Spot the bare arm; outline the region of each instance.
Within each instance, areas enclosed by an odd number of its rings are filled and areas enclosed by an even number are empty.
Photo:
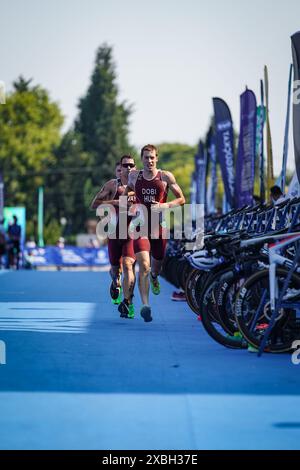
[[[112,198],[114,198],[116,185],[115,180],[111,180],[105,184],[102,188],[96,195],[93,200],[90,206],[91,209],[95,209],[100,205],[105,203],[106,204],[113,204],[113,202]]]
[[[167,184],[171,191],[175,197],[175,199],[167,203],[165,203],[166,205],[165,207],[164,204],[160,204],[160,207],[172,208],[177,206],[181,206],[185,204],[185,198],[181,189],[179,185],[178,185],[174,176],[171,172],[167,171],[163,171],[163,181],[167,182]]]

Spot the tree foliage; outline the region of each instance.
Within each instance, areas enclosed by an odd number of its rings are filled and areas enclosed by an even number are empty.
[[[159,151],[159,164],[158,166],[165,170],[171,171],[174,175],[178,183],[183,191],[187,201],[189,202],[191,181],[191,176],[194,170],[194,156],[197,150],[196,146],[190,146],[186,144],[174,143],[163,143],[158,145]]]
[[[13,90],[7,97],[5,105],[0,106],[0,169],[4,176],[6,205],[25,205],[27,212],[27,218],[32,218],[36,211],[37,190],[38,186],[44,183],[45,179],[44,175],[50,165],[55,162],[54,150],[60,141],[60,129],[64,119],[57,104],[51,100],[47,91],[39,86],[32,86],[31,81],[20,77],[13,85]]]
[[[52,196],[55,200],[56,217],[66,216],[68,223],[68,231],[74,233],[84,231],[86,219],[95,215],[88,209],[92,198],[103,184],[114,175],[115,162],[124,154],[133,151],[128,142],[130,107],[125,103],[119,103],[118,96],[118,89],[116,81],[116,72],[112,57],[112,48],[104,44],[97,50],[95,62],[89,86],[85,95],[80,99],[78,116],[72,129],[64,136],[56,154],[58,167],[64,167],[65,171],[58,177],[56,185],[57,193]]]
[[[114,168],[115,162],[119,160],[122,154],[132,151],[128,141],[129,125],[129,118],[132,111],[130,106],[123,102],[119,104],[118,95],[118,88],[116,82],[116,72],[114,63],[112,57],[112,48],[104,44],[97,50],[94,68],[91,76],[91,80],[86,95],[79,101],[79,114],[75,124],[75,130],[82,136],[82,149],[89,154],[89,165],[96,168],[91,176],[92,185],[97,186],[101,185],[114,174]]]

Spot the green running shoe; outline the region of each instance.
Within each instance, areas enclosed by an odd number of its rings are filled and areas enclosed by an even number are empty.
[[[243,339],[243,337],[239,331],[237,332],[235,332],[233,336],[231,335],[227,335],[227,337],[234,341],[242,341]]]
[[[258,353],[259,351],[260,350],[250,344],[248,342],[248,352],[253,353]]]
[[[130,319],[134,319],[135,313],[134,309],[134,305],[132,304],[131,303],[128,307],[128,318]]]
[[[150,281],[152,293],[155,295],[159,295],[160,293],[160,283],[158,277],[153,277],[152,273],[150,271]]]

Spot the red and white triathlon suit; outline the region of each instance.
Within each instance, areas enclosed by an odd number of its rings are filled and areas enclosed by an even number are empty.
[[[138,175],[135,185],[135,195],[137,204],[142,204],[146,207],[148,215],[148,220],[147,237],[142,236],[134,240],[134,252],[138,253],[142,251],[146,251],[151,252],[152,257],[157,260],[161,260],[164,258],[167,241],[163,236],[163,230],[161,226],[157,227],[157,232],[158,238],[151,238],[151,205],[155,202],[164,203],[167,201],[168,191],[168,186],[162,179],[162,171],[158,170],[156,176],[150,180],[144,178],[142,169]]]
[[[133,244],[133,240],[129,237],[126,239],[108,239],[108,251],[110,263],[113,266],[119,266],[122,257],[129,257],[135,259]],[[119,177],[116,181],[116,192],[113,198],[118,200],[124,193],[126,189],[126,186],[122,185],[121,179]],[[119,229],[119,207],[115,206],[117,221],[115,232],[118,237]],[[135,196],[128,196],[128,202],[135,202]],[[127,225],[129,224],[129,220],[127,220]]]

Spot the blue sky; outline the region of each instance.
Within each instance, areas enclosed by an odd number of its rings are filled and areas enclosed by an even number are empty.
[[[282,2],[267,0],[216,0],[212,1],[196,0],[175,1],[113,0],[12,0],[8,2],[0,1],[0,43],[1,63],[0,80],[5,80],[8,90],[18,74],[34,78],[35,83],[40,83],[50,91],[51,97],[59,102],[66,118],[64,130],[71,125],[76,114],[78,101],[87,89],[97,47],[104,42],[113,45],[121,99],[133,104],[135,111],[131,119],[130,134],[131,142],[138,146],[151,142],[173,141],[195,144],[206,131],[212,111],[212,96],[219,96],[226,100],[231,109],[235,126],[239,127],[239,97],[246,85],[258,94],[264,65],[268,64],[270,83],[270,114],[275,163],[275,170],[280,171],[286,106],[288,71],[291,60],[290,35],[300,29],[300,0],[289,0]],[[289,167],[293,169],[293,142],[290,138]]]

